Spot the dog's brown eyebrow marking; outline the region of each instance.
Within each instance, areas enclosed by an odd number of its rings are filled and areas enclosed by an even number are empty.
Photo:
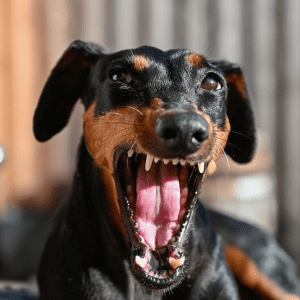
[[[203,63],[204,59],[201,55],[195,53],[191,53],[193,54],[190,54],[187,58],[188,63],[193,66],[196,67],[201,67]]]
[[[149,62],[146,57],[142,55],[137,55],[139,56],[136,56],[133,62],[133,69],[135,69],[137,71],[143,71],[149,67]]]

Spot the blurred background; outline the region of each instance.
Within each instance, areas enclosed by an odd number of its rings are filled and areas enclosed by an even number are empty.
[[[238,218],[257,224],[278,237],[281,244],[300,265],[300,90],[300,0],[258,0],[248,1],[230,0],[0,0],[0,147],[0,238],[0,279],[26,279],[36,272],[39,257],[52,223],[53,212],[69,191],[75,167],[77,146],[82,132],[82,105],[78,103],[67,128],[44,145],[34,139],[32,128],[32,117],[45,81],[54,65],[71,42],[76,39],[95,42],[116,50],[148,44],[166,50],[173,48],[187,48],[213,59],[225,59],[241,64],[244,68],[256,114],[259,134],[258,151],[254,160],[250,165],[239,166],[224,157],[220,157],[218,170],[206,183],[202,196],[207,204]]]

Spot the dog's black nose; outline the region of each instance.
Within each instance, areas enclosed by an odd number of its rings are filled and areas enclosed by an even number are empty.
[[[204,118],[198,114],[193,112],[173,112],[171,113],[166,113],[161,116],[156,120],[155,129],[156,133],[159,137],[164,146],[168,149],[173,153],[178,153],[178,156],[187,155],[191,154],[195,152],[200,148],[202,144],[209,136],[209,129],[208,124]]]

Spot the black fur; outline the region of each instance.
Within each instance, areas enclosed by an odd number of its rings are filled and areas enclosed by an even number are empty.
[[[98,167],[89,153],[83,139],[78,152],[78,162],[71,193],[68,199],[60,210],[55,227],[46,245],[38,276],[40,291],[40,299],[177,299],[239,299],[238,287],[226,262],[223,243],[220,235],[215,232],[208,213],[199,201],[190,228],[185,240],[184,250],[186,255],[186,263],[178,281],[168,287],[163,288],[163,293],[155,292],[146,287],[133,276],[131,259],[132,251],[128,237],[124,237],[109,210],[109,198],[106,194],[101,178],[103,170]],[[195,104],[200,111],[209,116],[216,126],[224,129],[227,111],[232,129],[236,132],[229,135],[229,143],[225,150],[237,162],[246,162],[252,158],[255,148],[255,130],[254,119],[250,101],[243,99],[233,85],[227,85],[225,75],[242,72],[234,64],[204,61],[200,68],[189,66],[185,59],[191,52],[181,49],[164,52],[153,47],[145,47],[109,54],[102,48],[94,44],[75,41],[65,52],[55,67],[43,90],[34,118],[34,134],[39,141],[46,141],[65,127],[68,122],[73,106],[80,97],[86,109],[96,100],[96,117],[122,106],[131,105],[149,106],[152,98],[161,98],[166,110],[195,111],[190,104]],[[140,53],[151,62],[144,73],[132,69],[132,58]],[[209,91],[201,88],[201,83],[208,75],[216,79],[222,85],[222,89]],[[129,84],[111,79],[112,74],[118,70],[128,72],[132,79]],[[288,292],[295,292],[294,273],[289,276],[283,276],[285,283],[279,280]],[[214,219],[218,225],[223,220],[223,216],[214,214]],[[241,229],[240,223],[236,223],[235,231]],[[277,260],[276,256],[270,264],[276,264]],[[283,270],[273,270],[279,274]],[[259,262],[254,254],[253,259]]]

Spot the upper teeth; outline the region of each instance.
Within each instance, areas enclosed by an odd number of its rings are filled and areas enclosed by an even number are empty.
[[[147,171],[149,171],[153,162],[154,158],[152,155],[148,154],[146,158],[145,169]]]
[[[178,164],[180,160],[178,159],[173,159],[172,161],[173,165],[177,165]]]
[[[198,163],[199,172],[202,173],[204,172],[204,162],[200,162],[202,163]]]
[[[172,160],[172,164],[175,165],[179,164],[184,165],[187,163],[188,163],[193,166],[197,163],[194,161],[185,161],[187,160],[177,158],[173,159],[162,159],[154,156],[150,154],[147,154],[146,157],[145,170],[148,171],[150,170],[152,165],[153,161],[156,163],[160,160],[161,160],[165,163],[163,164],[168,164],[170,160],[171,162]],[[202,174],[204,172],[205,166],[204,162],[199,162],[198,164],[199,172]],[[130,157],[132,156],[134,152],[133,150],[129,150],[128,153],[128,157]]]
[[[182,159],[180,159],[180,161],[181,165],[185,165],[186,161]]]

